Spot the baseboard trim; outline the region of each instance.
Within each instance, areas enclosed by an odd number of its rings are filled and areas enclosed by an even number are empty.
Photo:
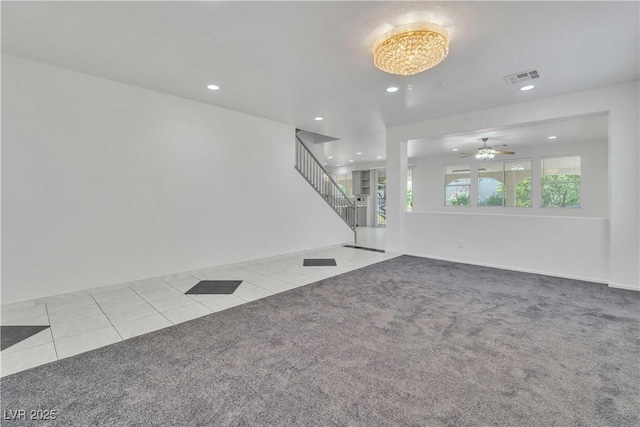
[[[576,280],[612,286],[607,280],[571,275],[532,269],[517,268],[503,265],[487,263],[482,263],[465,260],[436,256],[410,253],[404,253],[407,255],[445,261],[478,266],[487,267],[520,272],[536,274],[554,277]]]
[[[612,283],[610,283],[612,282],[608,283],[608,286],[612,288],[628,290],[639,292],[640,292],[640,287],[635,286]]]

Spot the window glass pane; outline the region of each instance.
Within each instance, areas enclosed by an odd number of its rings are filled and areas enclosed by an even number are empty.
[[[542,158],[542,207],[580,207],[581,156],[567,156],[563,157]]]
[[[377,225],[386,225],[386,169],[378,169],[377,192]]]
[[[575,175],[580,176],[581,160],[580,156],[568,156],[564,157],[542,158],[543,170],[543,176],[553,176],[557,177],[565,175]]]
[[[504,182],[505,188],[504,194],[505,198],[505,206],[512,207],[532,207],[531,188],[531,160],[525,160],[523,161],[512,161],[504,163],[504,170],[505,178]]]
[[[483,162],[478,165],[478,206],[504,206],[504,179],[503,162]]]
[[[344,175],[342,174],[337,174],[335,178],[335,180],[338,185],[342,191],[346,191],[346,189],[344,185]]]
[[[470,169],[468,165],[445,166],[445,206],[452,206],[457,205],[464,206],[470,206]]]
[[[352,196],[352,176],[351,172],[346,174],[340,174],[336,175],[335,181],[341,189],[343,191],[344,191],[347,196]]]

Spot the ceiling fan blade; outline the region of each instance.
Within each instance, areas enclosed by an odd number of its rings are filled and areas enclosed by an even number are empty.
[[[503,151],[495,150],[494,153],[497,154],[505,154],[512,155],[516,153],[512,151]]]

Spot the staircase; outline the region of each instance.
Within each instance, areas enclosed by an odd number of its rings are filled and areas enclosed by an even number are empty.
[[[295,168],[332,208],[354,232],[354,242],[356,231],[356,205],[354,201],[350,200],[318,160],[299,137],[296,136],[296,161]]]

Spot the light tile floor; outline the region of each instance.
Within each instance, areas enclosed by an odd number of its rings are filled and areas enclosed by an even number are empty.
[[[0,374],[4,376],[81,353],[249,302],[395,257],[396,253],[381,253],[342,247],[333,247],[282,256],[255,260],[114,285],[0,306],[1,325],[50,325],[50,328],[6,349],[0,353]],[[232,295],[185,295],[199,280],[242,280],[243,282]],[[302,267],[304,258],[336,258],[337,267]]]

